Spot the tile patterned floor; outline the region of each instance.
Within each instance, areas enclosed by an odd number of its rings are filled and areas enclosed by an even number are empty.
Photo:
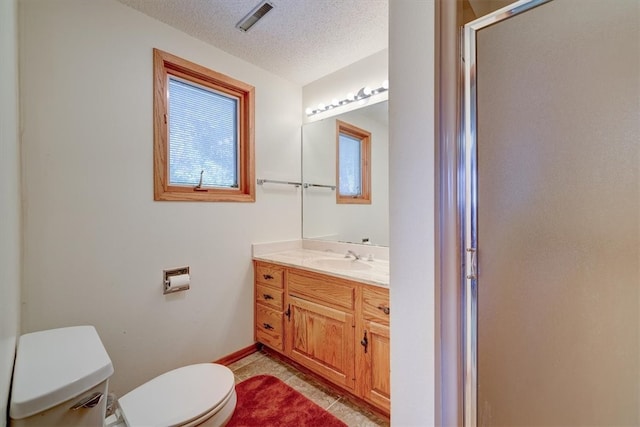
[[[329,389],[318,383],[308,376],[289,365],[262,352],[256,352],[230,365],[229,368],[234,372],[236,383],[240,382],[252,376],[266,374],[275,376],[338,418],[351,427],[389,427],[389,422],[366,410],[358,407],[337,392]]]

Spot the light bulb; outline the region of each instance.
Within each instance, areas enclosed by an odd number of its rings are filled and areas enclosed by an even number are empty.
[[[350,101],[354,100],[355,96],[353,92],[349,92],[346,97],[347,100]]]
[[[340,103],[338,99],[336,98],[335,97],[332,101],[332,105],[337,107],[338,105],[339,107]]]
[[[367,86],[366,86],[362,88],[361,88],[358,93],[357,95],[357,99],[362,99],[371,96],[371,88]]]
[[[384,80],[382,83],[382,88],[388,90],[389,88],[389,80]]]
[[[306,115],[310,115],[314,112],[313,111],[311,107],[307,107],[305,111]]]
[[[325,110],[325,104],[321,103],[319,104],[318,105],[318,110],[322,111]]]

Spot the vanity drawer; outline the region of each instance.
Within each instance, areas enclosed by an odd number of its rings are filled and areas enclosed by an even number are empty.
[[[258,303],[264,304],[276,310],[283,311],[283,291],[274,289],[270,287],[259,284],[256,284],[256,293],[255,298]]]
[[[389,292],[387,288],[364,287],[362,291],[363,295],[362,305],[363,311],[363,316],[367,319],[380,321],[385,324],[389,324],[390,313],[389,296]]]
[[[269,264],[258,262],[256,262],[255,267],[255,276],[256,282],[279,288],[283,288],[283,284],[284,268]]]
[[[271,347],[283,351],[283,314],[260,305],[256,305],[256,340]]]
[[[332,278],[329,281],[321,275],[316,275],[312,273],[304,274],[300,274],[294,270],[290,270],[287,277],[288,290],[289,296],[296,296],[300,298],[321,303],[329,304],[333,306],[350,310],[354,310],[355,292],[355,285],[343,280]]]

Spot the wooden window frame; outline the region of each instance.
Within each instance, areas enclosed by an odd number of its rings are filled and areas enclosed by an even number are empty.
[[[255,87],[160,50],[153,48],[154,80],[154,201],[198,201],[221,202],[255,202],[254,120],[255,99]],[[168,84],[170,75],[230,96],[238,99],[239,126],[238,166],[238,188],[224,188],[169,185],[169,163]]]
[[[336,204],[371,204],[371,133],[365,130],[348,123],[336,119]],[[347,135],[360,140],[361,144],[361,179],[362,185],[361,194],[356,196],[348,195],[341,195],[340,190],[340,134]]]

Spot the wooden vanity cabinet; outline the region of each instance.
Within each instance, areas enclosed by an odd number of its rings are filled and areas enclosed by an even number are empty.
[[[285,353],[293,360],[321,375],[332,382],[350,390],[355,390],[355,362],[354,357],[355,335],[355,295],[356,285],[347,281],[333,278],[327,280],[328,276],[289,269],[287,277],[287,294],[291,312],[285,326]]]
[[[389,295],[388,289],[365,286],[362,290],[362,322],[359,330],[361,339],[360,343],[361,349],[356,352],[357,358],[359,385],[359,394],[366,400],[380,408],[390,411],[390,333],[389,320],[390,316]]]
[[[305,270],[254,260],[255,282],[255,340],[267,346],[371,404],[386,413],[390,413],[390,371],[389,320],[390,314],[388,289]]]
[[[255,263],[254,274],[255,289],[254,287],[255,302],[254,306],[255,332],[254,337],[257,342],[263,343],[276,350],[284,351],[284,283],[285,269],[276,265],[261,263]]]

